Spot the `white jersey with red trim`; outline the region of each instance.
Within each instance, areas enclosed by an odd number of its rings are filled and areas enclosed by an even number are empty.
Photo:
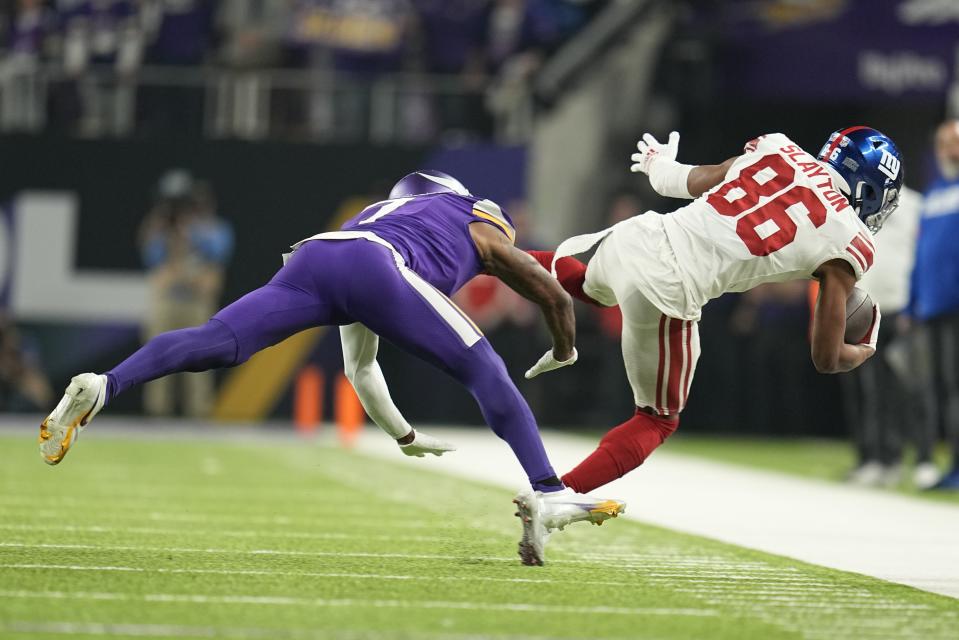
[[[663,217],[663,227],[675,256],[686,299],[683,303],[687,310],[700,309],[707,301],[727,292],[742,292],[763,283],[809,278],[825,262],[840,258],[850,264],[858,281],[873,263],[875,249],[871,235],[837,187],[825,166],[781,133],[762,136],[750,142],[728,172],[725,181],[686,206]]]

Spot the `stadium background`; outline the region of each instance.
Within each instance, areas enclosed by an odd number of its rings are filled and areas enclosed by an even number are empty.
[[[523,246],[543,248],[647,209],[666,213],[682,203],[660,198],[628,166],[638,136],[681,131],[680,162],[722,162],[758,134],[780,130],[812,152],[838,127],[867,123],[889,134],[903,150],[907,186],[924,193],[936,175],[932,132],[946,117],[959,117],[959,1],[932,0],[0,0],[0,589],[0,638],[181,637],[475,640],[479,638],[954,639],[959,618],[959,493],[926,489],[959,460],[941,444],[945,429],[890,389],[949,403],[929,380],[929,362],[915,362],[871,399],[874,417],[907,441],[931,445],[926,453],[882,456],[885,435],[860,429],[859,448],[848,441],[862,374],[818,376],[809,360],[807,282],[771,286],[710,302],[701,325],[703,353],[681,428],[639,469],[601,489],[629,504],[625,517],[599,528],[573,525],[549,539],[546,567],[522,567],[514,553],[519,528],[509,501],[525,478],[508,448],[488,431],[467,393],[431,368],[383,344],[379,355],[395,400],[413,424],[460,447],[444,457],[407,458],[374,426],[346,433],[323,424],[307,439],[294,432],[296,417],[315,428],[318,417],[354,425],[356,404],[343,380],[336,331],[307,331],[237,368],[216,373],[214,391],[192,373],[172,416],[157,412],[150,392],[134,388],[101,413],[64,464],[50,468],[36,458],[36,427],[74,373],[105,370],[136,348],[164,315],[163,268],[183,268],[150,240],[177,212],[197,227],[192,259],[225,278],[214,303],[222,306],[272,276],[289,244],[330,227],[386,194],[396,178],[420,166],[446,170],[511,212]],[[490,278],[477,278],[456,300],[481,324],[533,408],[556,471],[569,470],[596,446],[597,435],[633,412],[618,342],[618,314],[578,305],[578,365],[528,382],[521,375],[549,343],[536,309]],[[918,354],[927,322],[904,328],[883,313],[885,329]],[[878,237],[881,249],[904,205]]]
[[[598,228],[629,211],[673,209],[626,169],[633,143],[643,131],[682,131],[681,161],[720,162],[760,132],[781,130],[812,151],[836,128],[864,121],[891,134],[905,152],[908,184],[921,190],[933,175],[929,135],[945,113],[953,87],[957,21],[948,4],[918,0],[767,2],[488,2],[373,1],[349,5],[320,1],[275,4],[269,28],[254,15],[229,20],[229,11],[210,2],[171,3],[151,32],[141,25],[151,3],[112,2],[106,18],[88,3],[7,3],[4,136],[0,149],[0,195],[5,202],[2,301],[55,389],[77,370],[103,370],[137,346],[145,307],[136,234],[164,171],[181,167],[213,185],[220,215],[235,228],[235,253],[228,267],[222,302],[234,299],[271,276],[286,245],[329,226],[367,202],[378,200],[396,177],[418,166],[445,169],[521,218],[521,244],[548,247],[572,233]],[[702,322],[704,354],[682,429],[837,435],[845,433],[837,379],[816,375],[806,353],[807,310],[800,292],[760,304],[758,324],[736,322],[744,305],[737,295],[711,303]],[[520,386],[543,425],[598,427],[613,424],[631,404],[617,353],[616,320],[579,308],[581,363],[561,376]],[[69,278],[121,278],[125,302],[102,305],[75,290],[38,303],[51,276],[17,233],[25,194],[39,191],[66,196],[76,223],[57,230],[76,251]],[[481,422],[471,399],[443,376],[386,348],[383,364],[403,408],[414,422]],[[504,355],[515,379],[546,341],[538,320],[515,298],[503,303],[487,282],[462,296]],[[137,16],[143,53],[135,68],[125,69],[116,50],[90,53],[82,63],[71,62],[66,43],[79,28],[127,30]],[[288,417],[296,366],[277,370],[256,362],[258,377],[283,377],[287,383],[256,405],[220,411],[229,418]],[[335,372],[337,339],[331,332],[299,357]],[[44,7],[42,34],[17,32],[16,12],[31,4]],[[232,54],[245,29],[271,39],[260,56]],[[141,402],[136,391],[118,400],[114,412],[137,413]],[[492,8],[516,21],[512,29],[490,22]],[[38,410],[8,395],[8,408]],[[349,39],[366,28],[378,37]]]

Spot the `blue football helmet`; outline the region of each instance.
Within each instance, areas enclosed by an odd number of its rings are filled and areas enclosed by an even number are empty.
[[[453,193],[466,196],[470,194],[464,185],[451,175],[435,170],[420,170],[405,176],[394,185],[389,195],[390,199],[406,197],[417,195],[437,193]]]
[[[863,126],[854,126],[832,133],[817,157],[836,171],[846,184],[840,186],[859,217],[874,235],[878,232],[887,217],[897,208],[903,183],[902,156],[892,140],[877,130]]]

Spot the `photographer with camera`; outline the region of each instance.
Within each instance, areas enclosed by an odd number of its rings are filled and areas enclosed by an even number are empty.
[[[143,261],[149,272],[149,311],[143,327],[144,341],[164,332],[205,322],[217,309],[224,278],[225,266],[233,250],[233,232],[229,224],[217,216],[215,196],[210,185],[195,180],[190,173],[182,169],[173,169],[162,175],[158,185],[155,203],[140,228],[140,245]],[[178,396],[181,400],[183,413],[189,417],[202,418],[209,414],[214,394],[214,380],[212,372],[180,374],[154,381],[145,387],[144,403],[147,414],[155,416],[173,415]]]

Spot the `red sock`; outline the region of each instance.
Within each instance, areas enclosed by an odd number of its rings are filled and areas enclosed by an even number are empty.
[[[565,257],[558,260],[556,264],[557,279],[563,288],[573,297],[581,301],[598,306],[603,306],[584,292],[583,288],[586,272],[586,265],[573,257]],[[555,252],[549,251],[535,251],[531,250],[526,252],[536,259],[546,270],[550,271]]]
[[[679,424],[678,420],[671,420],[651,415],[638,409],[631,419],[612,429],[602,438],[597,449],[571,471],[562,477],[564,483],[578,493],[587,493],[624,475],[642,464],[647,457],[675,431]]]

